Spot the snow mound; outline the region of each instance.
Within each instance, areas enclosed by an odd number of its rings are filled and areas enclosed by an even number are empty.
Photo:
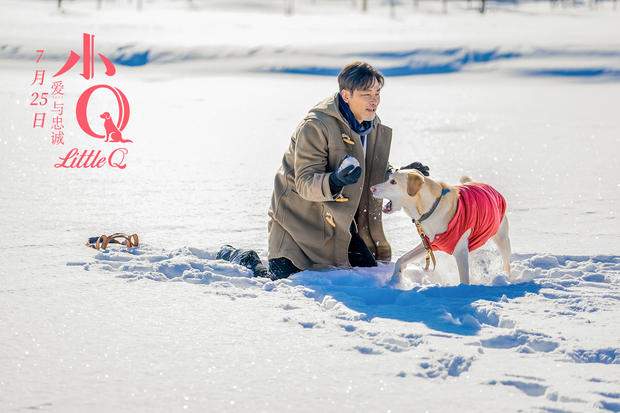
[[[490,274],[489,278],[471,277],[487,284],[465,285],[450,285],[446,274],[410,278],[410,288],[405,290],[385,287],[393,270],[393,264],[381,264],[377,267],[334,270],[306,270],[283,280],[274,281],[264,278],[254,278],[248,268],[215,258],[215,252],[187,246],[170,251],[159,250],[146,244],[138,248],[111,249],[95,253],[93,261],[82,264],[84,269],[109,271],[120,277],[133,280],[179,281],[262,291],[270,293],[289,294],[293,293],[315,301],[321,308],[341,320],[369,320],[383,318],[422,323],[435,330],[465,335],[475,334],[485,326],[500,328],[515,328],[515,320],[501,309],[513,301],[533,295],[554,301],[563,313],[590,313],[612,308],[620,298],[618,291],[620,283],[620,258],[616,256],[586,256],[515,254],[513,258],[513,274],[510,280],[502,274]],[[553,351],[559,346],[558,342],[547,339],[545,335],[516,330],[509,334],[495,336],[481,342],[482,347],[503,348],[515,348],[519,351]],[[616,356],[590,354],[584,350],[571,354],[572,360],[583,361],[600,358],[616,360]],[[407,271],[419,274],[424,270],[415,268]],[[66,265],[79,265],[73,260]]]

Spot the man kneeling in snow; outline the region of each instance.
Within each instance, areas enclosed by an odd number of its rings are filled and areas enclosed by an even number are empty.
[[[377,260],[391,261],[391,248],[383,233],[381,202],[373,197],[369,190],[370,186],[383,182],[387,172],[392,130],[381,123],[376,114],[384,79],[378,71],[367,63],[355,62],[344,67],[338,76],[339,92],[325,99],[310,110],[293,133],[290,144],[282,159],[282,164],[276,174],[268,221],[269,240],[268,253],[269,270],[267,271],[254,251],[236,249],[229,245],[223,246],[216,257],[241,264],[252,269],[255,275],[278,279],[306,269],[360,266],[364,267],[377,266]]]

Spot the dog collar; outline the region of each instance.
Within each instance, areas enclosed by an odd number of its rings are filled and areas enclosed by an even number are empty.
[[[416,222],[421,222],[425,220],[429,217],[430,217],[437,207],[442,197],[446,195],[451,190],[447,188],[443,188],[439,197],[438,196],[430,209],[430,210],[420,216],[420,217],[417,221],[415,218],[412,218],[412,222],[415,224]]]

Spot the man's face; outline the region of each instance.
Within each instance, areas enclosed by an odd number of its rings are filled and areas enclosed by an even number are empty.
[[[375,79],[374,82],[369,89],[365,90],[353,90],[355,91],[343,90],[340,92],[345,102],[347,102],[351,110],[358,122],[367,121],[372,121],[375,117],[377,108],[380,102],[380,92],[381,86]]]

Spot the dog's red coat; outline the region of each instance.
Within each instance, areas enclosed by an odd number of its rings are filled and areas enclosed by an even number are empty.
[[[471,227],[472,231],[468,239],[469,243],[469,251],[475,250],[485,244],[498,230],[506,210],[506,201],[502,195],[489,185],[480,183],[467,183],[459,186],[459,197],[455,214],[449,223],[446,231],[436,235],[431,244],[431,248],[452,254],[461,236]]]

